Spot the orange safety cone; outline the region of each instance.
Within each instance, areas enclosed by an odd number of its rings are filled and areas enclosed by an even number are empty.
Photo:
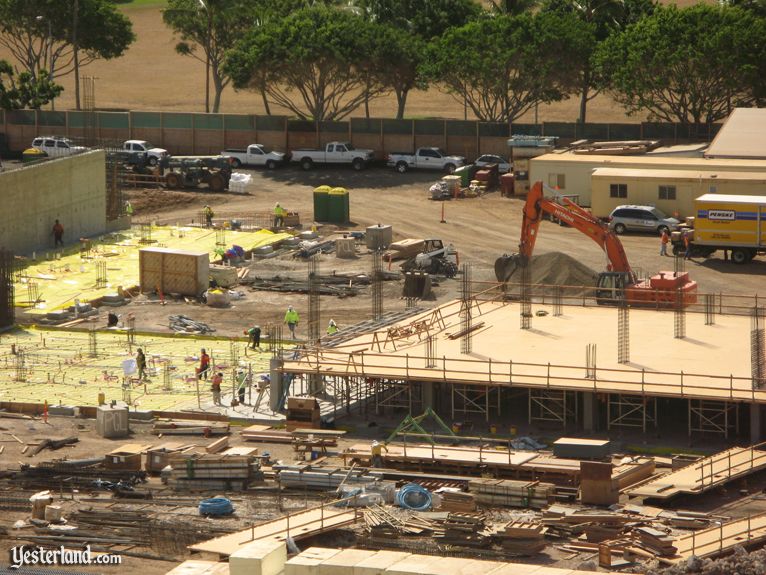
[[[445,217],[445,202],[443,199],[442,203],[441,212],[441,218],[440,223],[445,224],[443,223],[447,223]]]

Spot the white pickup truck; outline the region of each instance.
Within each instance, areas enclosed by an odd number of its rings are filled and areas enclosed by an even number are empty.
[[[169,155],[167,150],[160,148],[153,147],[148,141],[142,140],[128,140],[123,143],[123,150],[137,154],[144,153],[150,166],[155,166],[161,160]]]
[[[442,170],[452,174],[459,167],[465,165],[466,159],[461,156],[450,156],[440,149],[436,147],[422,147],[417,149],[414,154],[403,153],[397,152],[389,154],[387,161],[388,167],[394,167],[400,173],[404,173],[410,168]]]
[[[292,161],[299,163],[304,170],[310,170],[316,164],[349,164],[356,170],[363,170],[374,158],[374,151],[369,149],[357,149],[349,142],[331,142],[326,145],[324,150],[310,149],[301,149],[293,150],[292,155]]]
[[[233,168],[238,168],[243,165],[248,166],[264,166],[268,169],[274,169],[286,161],[286,155],[281,152],[276,152],[265,146],[260,144],[251,144],[245,149],[227,149],[221,152],[221,156],[231,157],[231,164]]]
[[[75,155],[87,151],[86,147],[74,145],[72,141],[67,138],[58,136],[45,136],[35,138],[32,143],[32,147],[45,153],[50,157],[61,157]]]

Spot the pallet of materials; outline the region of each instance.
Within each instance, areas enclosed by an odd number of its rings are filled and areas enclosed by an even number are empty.
[[[662,531],[649,527],[639,527],[633,531],[638,535],[638,545],[641,547],[650,551],[654,554],[663,557],[675,556],[678,550],[674,544],[675,538]]]
[[[146,451],[147,455],[145,467],[146,471],[151,472],[161,472],[169,463],[170,456],[175,453],[180,452],[195,446],[194,444],[186,444],[179,442],[169,442],[153,446]]]
[[[485,531],[486,525],[486,516],[479,513],[455,513],[449,512],[443,523],[443,532],[435,532],[434,537],[441,543],[455,545],[482,547],[489,545],[490,539]]]
[[[221,488],[238,489],[245,489],[253,479],[260,478],[260,470],[257,458],[251,455],[201,454],[173,453],[168,460],[173,470],[168,481],[169,486],[180,489],[217,489]]]
[[[346,469],[323,467],[276,465],[271,468],[279,472],[279,479],[282,486],[292,488],[329,490],[336,489],[342,483],[356,485],[370,484],[383,479],[383,473],[358,469]]]
[[[472,479],[468,484],[469,490],[474,496],[477,503],[492,506],[518,507],[539,509],[547,506],[554,498],[556,486],[552,484],[534,481],[500,480],[496,479]]]
[[[541,552],[546,548],[546,543],[544,538],[547,528],[538,522],[529,522],[518,519],[509,522],[494,531],[493,537],[499,541],[504,550],[512,554],[525,555],[533,555]]]
[[[476,501],[473,494],[462,492],[456,489],[448,488],[444,488],[436,491],[441,498],[441,504],[439,508],[440,511],[457,512],[476,512]]]
[[[156,421],[151,432],[156,435],[200,435],[206,437],[216,435],[225,435],[229,433],[229,424],[221,422],[200,422],[178,421]]]

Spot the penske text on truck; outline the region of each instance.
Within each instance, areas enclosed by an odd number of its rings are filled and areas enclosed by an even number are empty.
[[[709,257],[718,250],[729,250],[733,262],[740,264],[748,263],[756,256],[766,252],[766,196],[707,194],[695,199],[695,210],[693,228],[673,233],[674,253],[682,253],[686,250],[685,234],[689,234],[689,245],[691,249],[691,257]]]

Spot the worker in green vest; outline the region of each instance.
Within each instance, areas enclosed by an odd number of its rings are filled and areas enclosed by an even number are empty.
[[[126,201],[125,204],[125,212],[127,216],[132,217],[134,210],[130,201]]]
[[[284,226],[284,217],[287,211],[282,208],[277,201],[274,208],[274,227],[277,228]]]
[[[327,335],[333,335],[338,332],[338,328],[337,325],[333,319],[330,319],[328,326],[326,331]]]
[[[292,339],[296,339],[295,330],[296,327],[299,322],[299,316],[298,312],[294,310],[293,306],[288,306],[288,309],[285,315],[284,322],[288,327],[290,331]]]

